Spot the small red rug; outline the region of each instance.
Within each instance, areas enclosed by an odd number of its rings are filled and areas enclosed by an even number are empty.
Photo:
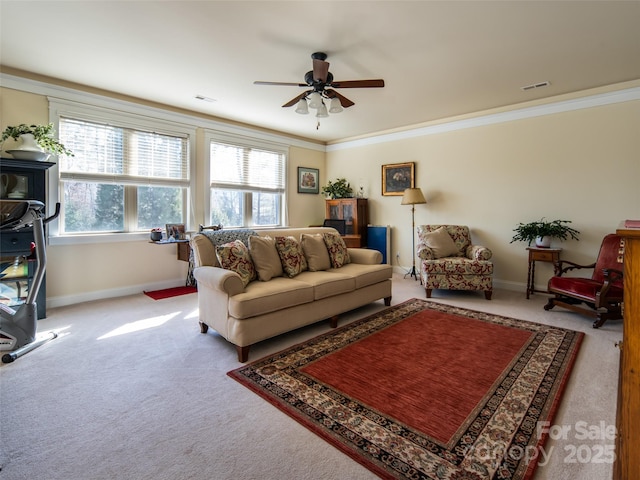
[[[536,430],[537,422],[552,422],[584,334],[579,332],[417,299],[413,299],[232,371],[229,375],[381,477],[387,479],[453,479],[476,480],[494,478],[520,480],[532,478],[538,461],[536,454],[547,439]]]
[[[165,289],[153,291],[145,291],[144,294],[156,300],[158,300],[188,294],[197,293],[197,287],[193,286],[184,286],[180,287],[176,287]]]

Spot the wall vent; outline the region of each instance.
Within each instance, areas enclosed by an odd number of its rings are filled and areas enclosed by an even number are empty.
[[[539,88],[546,87],[550,85],[550,81],[543,81],[545,82],[541,82],[521,87],[521,90],[526,91]]]
[[[196,95],[195,98],[196,99],[207,102],[215,102],[216,100],[212,98],[203,96],[204,95]]]

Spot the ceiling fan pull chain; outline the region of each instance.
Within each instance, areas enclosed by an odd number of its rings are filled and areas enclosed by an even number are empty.
[[[316,130],[319,130],[320,125],[320,121],[317,122]]]

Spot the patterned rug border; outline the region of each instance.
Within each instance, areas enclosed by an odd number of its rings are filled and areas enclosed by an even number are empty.
[[[465,480],[488,478],[527,479],[532,477],[538,464],[533,457],[529,462],[508,455],[544,446],[548,436],[535,437],[537,421],[553,421],[584,337],[583,333],[559,327],[413,298],[243,366],[227,373],[231,377],[382,478],[394,479],[415,478],[419,479],[446,478]],[[476,409],[484,413],[466,424],[467,431],[459,431],[456,435],[456,445],[450,449],[431,438],[342,394],[306,376],[297,369],[319,358],[397,323],[423,310],[432,310],[530,331],[533,336],[484,399],[492,406]],[[535,393],[509,439],[499,438],[495,439],[503,444],[502,450],[494,445],[490,434],[501,436],[489,423],[498,413],[498,408],[516,381],[508,373],[525,367],[547,336],[557,343],[553,361],[549,360],[548,371],[541,377]],[[357,404],[353,411],[377,428],[386,428],[414,450],[423,449],[419,454],[413,451],[413,457],[383,450],[321,411],[296,399],[287,389],[292,383],[324,396],[329,402]],[[483,451],[499,451],[505,454],[493,461],[482,456]],[[431,467],[429,472],[419,468],[426,456]]]

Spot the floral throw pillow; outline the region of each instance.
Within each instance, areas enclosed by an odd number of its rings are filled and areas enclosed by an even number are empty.
[[[284,273],[291,278],[308,269],[308,265],[301,246],[294,236],[288,236],[286,237],[276,237],[275,240],[277,250],[280,258]]]
[[[331,233],[324,233],[323,238],[328,251],[331,262],[332,268],[339,268],[351,262],[345,242],[340,235]]]
[[[251,281],[256,279],[256,271],[248,249],[244,243],[240,240],[236,240],[222,245],[216,246],[216,255],[219,263],[222,268],[236,272],[240,276],[245,288]]]

